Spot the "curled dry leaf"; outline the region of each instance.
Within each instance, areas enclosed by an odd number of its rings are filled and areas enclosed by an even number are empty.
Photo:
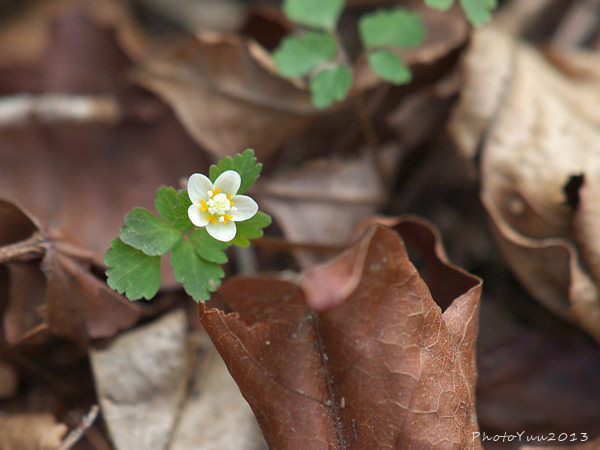
[[[265,67],[260,61],[269,59],[266,52],[257,44],[232,35],[200,34],[193,39],[182,43],[165,54],[149,58],[143,66],[137,70],[135,77],[138,83],[154,92],[170,104],[193,138],[217,157],[234,154],[248,147],[256,149],[259,159],[263,159],[278,148],[285,141],[302,130],[316,114],[307,91],[299,88],[289,81],[281,78]]]
[[[23,414],[21,415],[12,415],[0,417],[0,447],[4,450],[21,450],[25,449],[48,450],[54,450],[61,444],[61,440],[67,431],[67,426],[62,423],[57,423],[54,417],[50,414]]]
[[[309,309],[308,304],[319,305],[318,298],[307,298],[313,290],[303,290],[303,283],[265,278],[239,278],[223,285],[219,292],[236,312],[229,314],[201,306],[201,320],[254,412],[270,448],[481,448],[479,442],[473,442],[472,433],[478,430],[474,404],[475,364],[475,343],[481,281],[448,265],[436,258],[435,235],[416,222],[412,234],[429,236],[427,253],[467,286],[443,311],[431,296],[429,289],[409,260],[403,240],[396,231],[378,225],[371,228],[357,245],[322,269],[331,274],[339,263],[343,268],[356,265],[360,276],[354,289],[347,289],[344,276],[339,287],[346,297],[331,309],[319,312]]]
[[[570,57],[554,54],[550,60],[528,46],[492,27],[486,27],[475,34],[472,46],[465,60],[465,87],[450,127],[460,148],[467,157],[475,157],[477,148],[481,145],[481,197],[491,219],[492,230],[507,261],[527,289],[551,310],[576,323],[600,341],[600,241],[598,237],[600,193],[600,76],[596,68],[600,62],[600,57],[591,55]]]
[[[298,169],[260,181],[256,185],[254,192],[262,207],[275,217],[282,228],[286,238],[293,242],[297,242],[326,245],[344,245],[349,242],[358,223],[365,217],[373,214],[385,204],[387,194],[374,164],[372,156],[366,154],[356,159],[320,159],[309,162]],[[391,175],[402,155],[402,150],[391,144],[382,149],[381,156],[384,165]],[[297,256],[301,265],[307,267],[315,262],[314,254],[298,252]]]
[[[101,265],[89,254],[63,236],[50,232],[39,224],[37,220],[9,202],[0,199],[0,267],[4,267],[8,274],[8,302],[3,318],[4,338],[11,344],[48,332],[84,344],[91,338],[110,337],[120,330],[130,327],[140,318],[143,310],[139,305],[132,303],[108,288],[103,279],[93,273],[101,273]]]

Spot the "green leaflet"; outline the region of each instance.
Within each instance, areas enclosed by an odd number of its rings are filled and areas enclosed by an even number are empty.
[[[195,301],[205,301],[210,297],[210,293],[217,289],[221,282],[224,273],[220,265],[214,262],[210,262],[199,256],[191,240],[186,240],[180,242],[173,250],[171,254],[171,263],[176,280],[182,283],[186,293],[192,297]]]
[[[302,25],[329,30],[334,29],[345,4],[345,0],[284,0],[283,7],[284,14],[291,21]]]
[[[368,61],[371,68],[377,74],[384,80],[394,84],[401,84],[410,82],[412,75],[410,70],[402,61],[398,56],[387,50],[380,50],[378,51],[373,51],[368,53]]]
[[[318,108],[324,108],[336,102],[345,99],[352,85],[353,80],[352,75],[349,70],[345,65],[339,65],[332,68],[323,70],[315,75],[310,82],[309,87],[312,97],[313,104]]]
[[[249,239],[255,239],[263,236],[263,228],[265,228],[271,224],[271,218],[270,216],[259,211],[251,218],[242,222],[236,222],[237,234],[230,243],[242,247],[248,247],[250,244]]]
[[[359,23],[360,36],[364,46],[367,48],[380,47],[391,47],[414,48],[418,47],[423,41],[425,33],[423,21],[420,15],[401,8],[387,10],[385,9],[376,11],[362,16]]]
[[[125,225],[122,227],[120,237],[123,242],[151,256],[161,255],[169,251],[180,241],[181,237],[180,232],[148,211],[142,208],[134,208],[125,218]]]
[[[188,209],[191,204],[187,191],[185,190],[176,191],[173,187],[161,186],[157,191],[155,203],[156,210],[164,220],[174,228],[181,231],[186,231],[194,226],[190,221],[187,213]]]
[[[161,275],[160,274],[160,256],[150,256],[122,242],[119,238],[114,238],[110,244],[110,248],[104,257],[104,262],[108,268],[106,272],[109,287],[121,294],[125,293],[130,300],[136,300],[141,298],[150,299],[156,294],[160,286]]]
[[[250,186],[254,184],[260,175],[262,168],[262,164],[257,162],[253,149],[246,149],[243,153],[235,155],[234,158],[229,157],[225,157],[220,160],[217,165],[211,165],[209,172],[209,178],[214,183],[218,176],[222,173],[228,170],[233,170],[239,173],[241,178],[241,184],[237,194],[242,194],[246,192]]]
[[[305,75],[321,62],[333,59],[336,54],[336,44],[332,36],[326,33],[314,32],[308,32],[298,37],[294,36],[287,36],[273,54],[274,61],[279,71],[283,76],[290,77],[300,77]]]

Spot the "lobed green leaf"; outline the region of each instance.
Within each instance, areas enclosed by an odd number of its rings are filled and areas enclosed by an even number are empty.
[[[359,23],[360,36],[364,46],[368,48],[393,46],[394,47],[413,48],[417,47],[422,43],[425,33],[422,17],[417,13],[411,12],[401,8],[379,10],[362,16]]]
[[[377,74],[384,80],[394,84],[402,84],[410,82],[412,74],[410,70],[402,61],[398,56],[391,52],[386,50],[380,50],[376,51],[368,52],[368,61],[371,68]]]
[[[183,240],[172,250],[171,257],[171,263],[176,281],[183,283],[184,291],[196,301],[206,301],[210,296],[210,292],[216,290],[220,284],[224,273],[220,265],[200,257],[191,240]]]
[[[172,249],[181,239],[181,233],[170,225],[158,218],[148,211],[142,208],[134,208],[125,218],[125,225],[122,227],[120,237],[123,242],[141,251],[150,256],[162,255]]]
[[[430,7],[441,11],[446,11],[452,7],[454,3],[454,0],[425,0],[425,4]]]
[[[324,108],[329,106],[335,102],[340,101],[345,99],[352,85],[353,80],[352,75],[347,66],[343,65],[336,66],[319,72],[311,79],[309,86],[311,93],[313,105],[318,108]]]
[[[460,0],[460,3],[464,11],[466,16],[473,26],[480,27],[491,18],[492,12],[497,6],[497,0]]]
[[[291,21],[302,25],[329,30],[334,29],[345,4],[345,0],[284,0],[283,7],[284,14]]]
[[[285,37],[280,45],[273,54],[274,61],[281,75],[288,77],[300,77],[305,75],[321,62],[333,59],[336,54],[336,44],[332,36],[326,33],[316,32],[308,32],[299,37],[291,36]]]
[[[228,243],[217,240],[211,237],[208,233],[205,228],[198,228],[188,234],[186,238],[190,241],[198,255],[210,262],[221,264],[226,263],[228,259],[224,251],[228,248]]]
[[[241,178],[241,184],[237,194],[242,194],[245,192],[255,183],[259,176],[262,169],[262,164],[257,162],[253,149],[246,149],[243,153],[235,155],[234,158],[228,157],[222,158],[217,164],[210,167],[209,174],[210,180],[214,183],[218,176],[222,173],[228,170],[234,170],[240,174]]]
[[[188,209],[191,204],[187,191],[183,190],[177,191],[171,187],[161,186],[157,191],[155,205],[157,211],[162,218],[174,228],[181,232],[185,232],[193,227],[188,215]]]
[[[249,239],[255,239],[263,236],[263,229],[271,224],[271,217],[268,215],[259,211],[251,218],[245,221],[240,222],[236,222],[236,226],[237,230],[236,235],[230,243],[242,247],[248,247],[250,244]]]
[[[161,277],[160,270],[160,256],[150,256],[122,242],[119,238],[114,238],[110,244],[110,248],[104,256],[104,262],[108,268],[106,272],[108,286],[122,295],[124,292],[128,299],[135,300],[142,298],[151,299],[159,290]]]

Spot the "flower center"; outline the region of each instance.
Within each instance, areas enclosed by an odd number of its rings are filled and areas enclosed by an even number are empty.
[[[213,191],[211,190],[207,192],[208,196],[208,200],[201,199],[201,212],[208,212],[207,220],[214,224],[221,223],[226,224],[228,220],[230,220],[234,217],[226,212],[236,210],[234,203],[231,199],[231,194],[220,193],[220,189],[216,189]]]
[[[227,195],[222,193],[218,193],[208,200],[207,204],[208,208],[208,212],[213,215],[221,216],[230,210],[232,205],[230,200]]]

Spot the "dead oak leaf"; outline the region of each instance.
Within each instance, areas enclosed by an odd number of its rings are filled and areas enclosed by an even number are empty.
[[[154,92],[172,106],[181,121],[194,139],[218,158],[236,153],[248,147],[256,148],[259,159],[263,159],[277,149],[284,142],[304,129],[316,114],[307,91],[301,89],[267,69],[261,61],[269,59],[265,51],[256,43],[231,35],[208,34],[204,33],[179,44],[167,52],[151,57],[136,71],[135,78],[139,84]]]
[[[461,150],[468,157],[476,157],[476,149],[481,147],[481,199],[491,219],[491,228],[508,263],[530,293],[554,312],[575,323],[599,340],[600,334],[600,243],[597,236],[600,215],[598,211],[600,164],[600,93],[597,55],[573,56],[555,54],[549,58],[493,27],[487,27],[474,34],[472,46],[465,58],[465,85],[451,124],[451,130]]]
[[[91,338],[111,337],[120,330],[130,327],[142,316],[143,310],[140,305],[132,303],[108,288],[104,280],[93,273],[101,273],[101,265],[87,252],[73,244],[65,237],[49,231],[39,224],[37,220],[25,213],[12,203],[0,199],[0,266],[7,270],[8,298],[3,317],[3,326],[6,340],[10,343],[16,343],[37,336],[43,336],[47,332],[84,344]]]
[[[307,294],[300,283],[266,278],[239,278],[223,285],[219,292],[236,312],[231,314],[201,306],[201,320],[254,412],[267,441],[272,448],[481,448],[479,442],[473,442],[472,433],[478,429],[474,406],[474,388],[476,375],[474,347],[481,285],[479,280],[459,271],[454,271],[454,276],[469,280],[468,287],[443,312],[431,296],[427,286],[409,260],[403,240],[396,231],[375,225],[357,245],[324,268],[329,272],[338,262],[343,266],[352,266],[348,259],[359,265],[360,277],[355,286],[335,308],[318,313],[307,307]],[[430,246],[429,253],[435,254],[434,248]]]

